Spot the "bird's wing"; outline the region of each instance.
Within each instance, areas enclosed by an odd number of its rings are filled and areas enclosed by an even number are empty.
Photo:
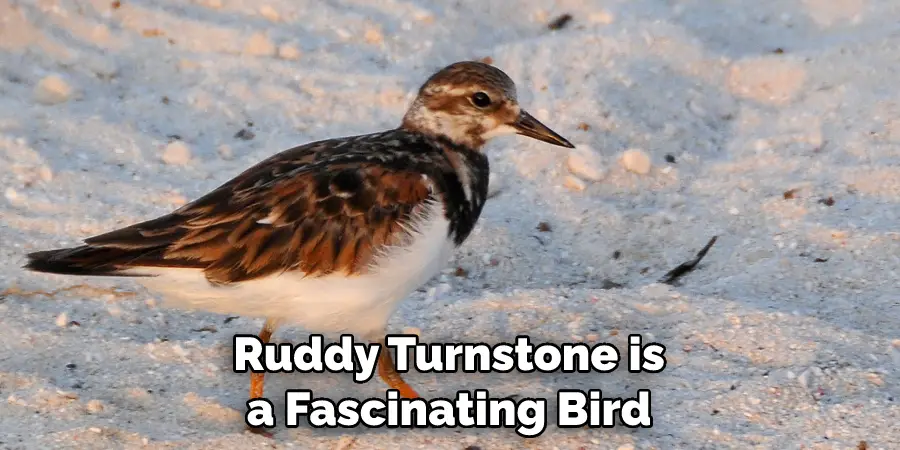
[[[369,145],[364,137],[351,140],[324,141],[286,151],[258,164],[206,195],[165,216],[87,239],[84,246],[33,254],[31,264],[56,257],[81,273],[114,275],[135,267],[178,267],[202,269],[212,283],[228,283],[248,280],[294,269],[310,277],[339,272],[352,275],[365,272],[380,250],[403,242],[409,232],[408,221],[437,198],[436,180],[415,167],[423,168],[427,152],[402,150],[402,145],[394,141],[395,152],[374,152],[367,146],[383,146],[383,139]],[[440,158],[432,151],[430,164],[441,164]]]

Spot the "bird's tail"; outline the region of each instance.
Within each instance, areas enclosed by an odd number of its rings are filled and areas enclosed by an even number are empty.
[[[22,267],[30,271],[69,275],[94,276],[150,276],[145,269],[155,267],[171,267],[204,268],[200,262],[191,259],[166,257],[166,252],[170,246],[186,233],[179,225],[180,216],[170,214],[165,216],[89,238],[80,246],[34,252],[27,255],[28,262]]]
[[[38,272],[69,275],[92,276],[141,276],[137,274],[125,272],[137,258],[146,257],[147,253],[137,255],[125,249],[83,245],[76,247],[48,250],[31,253],[27,255],[28,263],[22,267],[28,270]]]

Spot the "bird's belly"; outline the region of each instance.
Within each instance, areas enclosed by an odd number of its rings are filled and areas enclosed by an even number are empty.
[[[137,279],[147,287],[164,295],[164,306],[176,308],[255,317],[277,317],[304,328],[310,332],[333,333],[351,333],[362,336],[376,336],[383,333],[389,318],[403,299],[430,279],[442,269],[455,247],[448,236],[448,222],[440,214],[419,225],[419,230],[406,246],[389,249],[368,273],[357,275],[332,274],[318,277],[307,277],[297,272],[286,272],[279,275],[222,286],[210,284],[200,269],[154,269],[157,276]]]

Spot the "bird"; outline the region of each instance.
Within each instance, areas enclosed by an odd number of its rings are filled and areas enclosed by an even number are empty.
[[[474,228],[488,197],[489,163],[483,147],[493,137],[516,134],[570,149],[571,143],[526,112],[518,103],[515,82],[498,67],[477,61],[460,61],[440,69],[424,81],[398,127],[386,131],[306,143],[270,156],[211,191],[165,215],[84,239],[82,245],[28,253],[25,270],[62,275],[129,277],[165,298],[162,306],[265,319],[258,338],[266,344],[281,325],[298,326],[312,332],[352,334],[373,343],[383,343],[388,321],[400,302],[442,270],[456,248],[462,245]],[[380,379],[406,399],[420,395],[397,373],[389,351],[381,351],[377,362]],[[250,373],[250,399],[264,397],[264,373]]]

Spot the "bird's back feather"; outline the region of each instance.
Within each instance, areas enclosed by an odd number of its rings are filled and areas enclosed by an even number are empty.
[[[398,129],[388,132],[312,143],[284,151],[254,166],[204,196],[167,215],[86,239],[83,246],[30,253],[25,268],[33,271],[75,275],[126,276],[135,274],[134,268],[153,267],[202,269],[208,281],[222,284],[249,280],[288,271],[298,271],[309,277],[339,272],[350,275],[365,273],[376,255],[392,246],[401,245],[409,237],[409,219],[421,211],[429,200],[444,203],[455,242],[462,243],[478,216],[484,200],[470,204],[465,191],[476,189],[483,200],[487,185],[487,159],[473,150],[462,157],[448,158],[446,151],[466,152],[450,144]],[[460,162],[475,165],[479,171],[478,186],[462,186],[458,172]]]

